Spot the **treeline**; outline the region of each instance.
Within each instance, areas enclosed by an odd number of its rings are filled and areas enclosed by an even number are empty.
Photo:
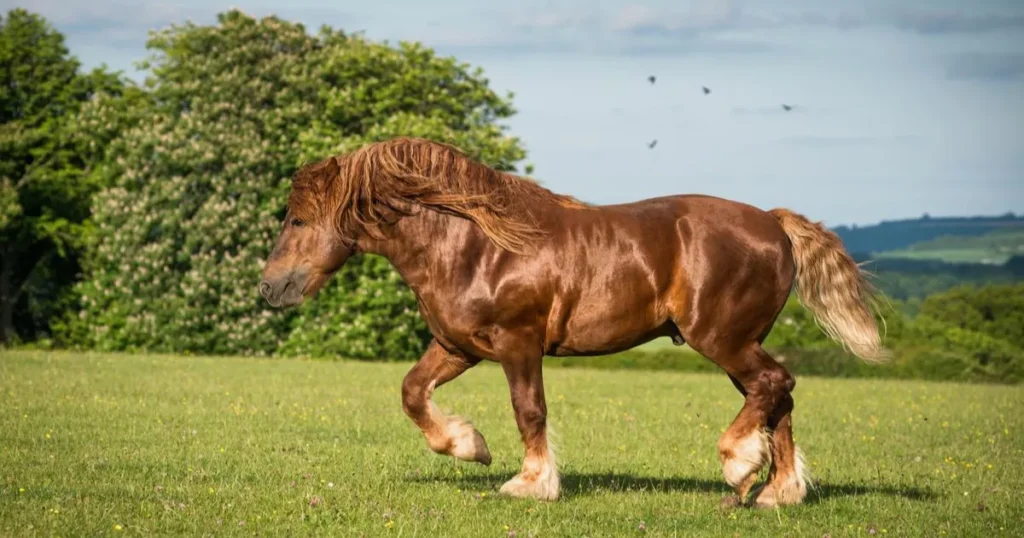
[[[1009,230],[1024,231],[1024,216],[1017,216],[1011,213],[1000,216],[951,217],[931,217],[927,215],[917,219],[908,219],[884,221],[876,225],[866,226],[837,226],[835,230],[849,250],[873,254],[886,251],[903,249],[914,244],[946,236],[978,236],[1001,230]]]
[[[407,359],[420,355],[428,336],[412,295],[385,260],[369,256],[351,261],[309,307],[281,312],[270,308],[255,292],[261,269],[279,227],[290,177],[301,164],[399,135],[426,137],[455,145],[490,166],[510,171],[526,157],[521,142],[498,123],[516,113],[508,97],[494,93],[480,70],[412,43],[381,44],[325,26],[313,35],[301,25],[272,17],[256,19],[234,10],[220,14],[213,25],[182,24],[152,34],[148,41],[147,78],[142,86],[101,68],[85,74],[64,44],[64,37],[38,15],[16,8],[0,19],[0,114],[0,343],[125,351],[257,355],[307,355]]]
[[[1024,281],[1024,256],[1014,256],[1002,265],[978,263],[953,263],[937,260],[894,258],[873,258],[862,255],[854,255],[855,259],[874,275],[874,284],[889,297],[903,301],[909,312],[913,312],[920,301],[930,295],[943,292],[959,285],[966,284],[981,286],[988,284],[1004,284]]]

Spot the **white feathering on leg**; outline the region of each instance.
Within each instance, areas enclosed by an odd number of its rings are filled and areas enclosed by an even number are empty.
[[[723,462],[723,472],[727,483],[731,486],[735,487],[740,484],[752,474],[756,473],[771,461],[770,439],[766,431],[761,428],[752,432],[746,437],[727,447],[732,456]]]
[[[461,460],[478,462],[488,466],[491,462],[491,456],[485,440],[469,421],[457,416],[448,417],[439,409],[433,401],[429,401],[429,417],[436,424],[443,425],[443,436],[438,435],[428,436],[427,441],[433,451],[446,454]]]
[[[800,504],[806,496],[808,487],[811,486],[811,475],[802,451],[799,447],[795,447],[793,470],[791,474],[782,478],[776,477],[775,481],[765,484],[755,495],[754,505],[760,508],[771,508],[783,505],[791,505]]]
[[[500,489],[500,493],[519,498],[535,498],[540,500],[551,501],[557,500],[560,495],[560,476],[557,466],[556,445],[551,439],[555,434],[549,425],[547,429],[547,443],[545,455],[539,458],[527,458],[524,462],[522,472],[517,475],[503,485]]]

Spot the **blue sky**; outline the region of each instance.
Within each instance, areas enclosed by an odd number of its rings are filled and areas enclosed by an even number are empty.
[[[441,1],[335,2],[324,0],[265,0],[257,2],[114,0],[0,0],[3,10],[21,6],[43,14],[68,37],[69,47],[89,67],[101,62],[131,72],[133,61],[144,57],[146,32],[179,21],[213,22],[215,13],[236,6],[253,15],[276,14],[314,29],[323,23],[379,39],[420,41],[483,68],[495,89],[514,91],[518,115],[506,123],[526,144],[537,176],[547,187],[598,203],[614,203],[673,193],[704,193],[736,199],[762,207],[786,206],[833,225],[932,215],[969,215],[1024,211],[1024,0],[931,1],[697,0],[642,2],[591,0],[500,2]],[[784,113],[782,102],[795,107]]]

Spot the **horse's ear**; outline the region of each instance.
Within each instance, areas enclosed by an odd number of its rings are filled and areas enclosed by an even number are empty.
[[[333,179],[340,175],[341,171],[341,168],[337,158],[332,156],[328,160],[324,168],[323,172],[326,177],[323,179]]]

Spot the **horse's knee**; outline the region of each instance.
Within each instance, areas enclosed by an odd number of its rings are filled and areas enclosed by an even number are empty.
[[[766,383],[774,389],[781,392],[788,393],[792,391],[795,386],[795,379],[785,368],[778,366],[779,367],[766,370],[762,376]]]
[[[795,387],[796,382],[794,377],[782,366],[763,370],[757,377],[755,385],[750,392],[761,395],[777,402],[790,394]]]

